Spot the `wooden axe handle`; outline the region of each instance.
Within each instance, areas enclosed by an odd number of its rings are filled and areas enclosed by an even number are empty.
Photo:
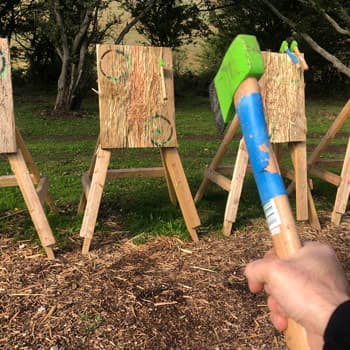
[[[299,50],[297,46],[295,46],[295,48],[293,50],[298,57],[298,59],[303,70],[308,70],[309,68],[308,64],[306,63],[305,59]]]
[[[160,73],[161,84],[162,96],[163,100],[167,100],[168,99],[167,96],[166,84],[164,72],[164,67],[163,52],[163,48],[161,48],[161,55],[159,63]]]
[[[255,78],[248,78],[240,84],[235,94],[234,100],[248,152],[253,171],[271,234],[274,248],[276,253],[279,258],[287,258],[301,247],[294,220],[278,165],[271,146],[268,139],[268,135],[262,107],[260,91],[258,83]],[[285,333],[287,345],[289,350],[310,350],[307,339],[305,330],[298,324],[292,320],[289,320],[287,331]],[[256,101],[257,107],[253,106]]]

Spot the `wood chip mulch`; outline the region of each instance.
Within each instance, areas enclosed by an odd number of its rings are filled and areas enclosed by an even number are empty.
[[[265,296],[250,294],[243,273],[246,262],[261,257],[270,247],[270,239],[263,221],[258,219],[243,231],[236,231],[228,238],[202,238],[200,243],[182,242],[175,238],[161,238],[137,247],[126,239],[92,247],[89,257],[83,257],[78,249],[68,252],[58,252],[56,260],[49,262],[31,242],[15,242],[10,238],[0,238],[0,349],[38,349],[53,350],[74,349],[210,349],[214,350],[231,349],[253,349],[280,350],[285,349],[283,336],[271,327]],[[303,240],[318,240],[332,244],[350,278],[350,224],[346,222],[337,227],[329,224],[329,217],[324,216],[323,231],[318,232],[305,224],[298,224],[298,230]]]

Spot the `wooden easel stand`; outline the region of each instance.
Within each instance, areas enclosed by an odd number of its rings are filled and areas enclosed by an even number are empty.
[[[126,177],[165,177],[167,183],[170,200],[175,204],[177,200],[184,218],[187,229],[193,241],[197,242],[198,240],[196,229],[200,224],[200,220],[196,210],[178,152],[176,147],[164,148],[160,148],[160,152],[164,167],[121,169],[112,169],[108,170],[111,156],[111,150],[103,149],[98,141],[95,153],[94,153],[89,171],[83,175],[83,185],[84,191],[81,198],[78,210],[79,214],[85,209],[80,235],[84,240],[82,254],[86,255],[89,251],[94,231],[106,179],[114,179]]]
[[[50,260],[54,259],[54,253],[52,247],[55,243],[55,240],[43,208],[44,201],[46,201],[53,212],[58,212],[48,192],[48,179],[41,176],[29,152],[24,143],[19,131],[16,128],[16,140],[18,148],[16,153],[12,153],[6,154],[14,175],[0,177],[0,187],[11,187],[18,186],[20,189],[38,235],[42,245],[47,255]],[[34,185],[37,185],[36,189]]]
[[[349,138],[344,160],[320,160],[320,156],[324,153],[329,145],[336,136],[336,135],[342,127],[349,116],[350,112],[350,99],[349,99],[324,136],[321,141],[309,157],[308,166],[308,172],[313,175],[321,179],[338,187],[331,218],[332,223],[339,225],[342,217],[345,214],[346,208],[350,193],[350,179],[349,181],[350,173],[350,140]],[[328,165],[337,166],[342,165],[342,170],[340,176],[330,171],[324,169],[323,167]]]
[[[247,170],[250,171],[248,164],[248,157],[243,138],[240,142],[234,166],[219,166],[228,149],[239,126],[239,121],[237,116],[235,116],[228,129],[220,146],[211,163],[205,170],[202,182],[195,196],[195,203],[201,200],[210,182],[215,183],[229,193],[224,216],[223,230],[223,234],[227,236],[231,234],[233,224],[236,220],[244,179]],[[282,168],[282,175],[296,183],[296,189],[297,215],[297,220],[305,220],[305,213],[306,213],[311,225],[317,229],[320,229],[320,225],[309,185],[306,176],[306,143],[297,143],[290,145],[294,170]],[[232,178],[228,179],[223,173],[232,172]],[[307,208],[302,204],[307,202]],[[307,184],[305,189],[303,184]],[[307,196],[305,199],[304,192]]]

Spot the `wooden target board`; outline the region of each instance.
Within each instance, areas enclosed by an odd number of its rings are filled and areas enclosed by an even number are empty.
[[[306,141],[307,124],[305,112],[305,87],[303,70],[292,62],[288,55],[274,52],[262,52],[265,67],[264,73],[259,82],[261,89],[266,119],[271,143],[299,142]]]
[[[100,120],[100,141],[103,149],[121,148],[177,147],[177,143],[175,127],[175,114],[172,59],[172,53],[170,48],[136,46],[110,45],[97,45],[97,60]]]
[[[0,38],[0,154],[7,153],[14,153],[17,151],[16,142],[15,129],[14,114],[12,90],[10,58],[8,43],[7,39]]]

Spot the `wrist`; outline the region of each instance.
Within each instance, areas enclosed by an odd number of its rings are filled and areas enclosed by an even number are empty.
[[[324,335],[327,327],[329,323],[332,316],[340,305],[350,300],[350,297],[345,294],[344,295],[340,295],[336,298],[330,302],[324,300],[318,304],[317,308],[311,317],[313,317],[314,323],[313,321],[314,327],[313,332],[322,336]]]

